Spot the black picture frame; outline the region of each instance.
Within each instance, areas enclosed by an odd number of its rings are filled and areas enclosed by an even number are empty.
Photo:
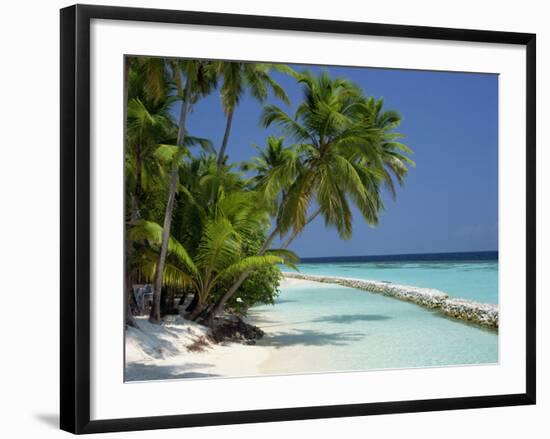
[[[379,414],[432,411],[535,404],[536,386],[535,291],[536,281],[535,178],[536,114],[536,34],[351,22],[167,10],[81,5],[61,9],[61,114],[61,195],[61,266],[60,379],[60,428],[77,434],[137,430],[312,419],[316,418],[361,416]],[[314,32],[509,44],[526,46],[526,153],[527,157],[526,262],[526,392],[515,394],[390,402],[209,413],[117,419],[90,420],[90,124],[90,23],[91,19],[120,20]]]

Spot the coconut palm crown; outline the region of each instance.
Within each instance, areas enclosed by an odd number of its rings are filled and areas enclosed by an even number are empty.
[[[307,71],[298,76],[298,81],[303,87],[303,100],[292,117],[275,105],[266,106],[260,120],[264,126],[277,125],[296,142],[302,169],[288,192],[277,227],[282,234],[292,230],[299,233],[312,218],[308,214],[313,202],[318,206],[311,215],[322,215],[327,226],[335,227],[340,237],[347,240],[351,235],[353,222],[351,202],[357,207],[366,222],[376,226],[383,203],[381,193],[381,185],[387,177],[381,153],[384,144],[388,144],[388,132],[375,123],[370,106],[361,89],[347,79],[332,79],[326,71],[316,76]]]
[[[226,124],[222,143],[218,154],[217,163],[220,168],[226,158],[226,150],[228,143],[235,110],[246,90],[248,90],[253,98],[262,103],[268,98],[270,89],[274,96],[288,104],[289,100],[285,90],[271,75],[271,71],[276,71],[291,75],[295,75],[295,71],[288,66],[283,64],[238,62],[231,62],[224,61],[214,63],[214,67],[219,77],[223,78],[223,83],[220,92],[221,101],[224,112],[226,115]]]

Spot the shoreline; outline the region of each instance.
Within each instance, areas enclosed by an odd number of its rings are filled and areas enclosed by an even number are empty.
[[[307,349],[300,343],[280,344],[260,343],[252,345],[235,342],[224,342],[216,344],[206,339],[209,329],[196,323],[186,320],[179,316],[170,316],[160,325],[153,325],[148,322],[146,317],[136,317],[137,328],[126,328],[125,383],[159,380],[249,377],[295,373],[327,373],[327,360],[330,353],[322,343],[306,342]],[[280,288],[310,287],[318,283],[334,284],[362,290],[367,284],[371,287],[370,281],[348,278],[320,277],[291,273],[284,273]],[[299,322],[278,322],[264,310],[256,312],[252,311],[245,321],[262,329],[265,333],[264,340],[268,340],[278,336],[281,331],[294,333]],[[440,308],[420,305],[439,314],[443,314],[444,306],[450,309],[457,303],[470,303],[459,299],[452,299],[445,293],[434,291],[426,296],[435,301],[441,301]],[[406,299],[419,288],[397,285],[400,288],[406,288],[410,295],[399,297],[386,293],[370,293],[383,295],[414,303],[415,301]],[[199,340],[199,351],[189,351],[189,346],[196,345]],[[382,285],[396,287],[396,284],[377,283]],[[471,323],[461,319],[451,318],[451,320]],[[354,287],[348,284],[353,281]],[[487,330],[487,326],[479,325]]]
[[[269,353],[266,347],[230,342],[216,344],[206,340],[209,329],[196,323],[184,319],[179,316],[170,316],[160,325],[154,325],[148,322],[146,317],[136,317],[137,328],[130,327],[126,329],[125,382],[139,382],[157,380],[250,376],[261,375],[258,366],[268,358]],[[200,344],[200,351],[190,351],[188,347],[196,345],[198,340]]]
[[[464,322],[475,324],[498,332],[499,320],[499,312],[498,305],[478,302],[465,299],[451,297],[446,293],[436,289],[402,285],[386,282],[353,278],[330,276],[306,275],[308,274],[283,272],[284,278],[304,281],[334,284],[361,290],[376,294],[380,294],[400,300],[410,302],[435,311],[447,317]]]
[[[151,325],[145,316],[135,317],[137,328],[130,327],[126,329],[125,347],[125,382],[129,383],[162,380],[235,377],[260,376],[272,373],[272,354],[277,353],[277,358],[281,358],[281,349],[272,346],[250,345],[234,342],[224,342],[217,344],[208,341],[199,352],[191,352],[187,349],[198,340],[203,339],[208,335],[208,328],[177,316],[170,316],[160,325]],[[314,283],[310,281],[282,277],[281,288]],[[257,326],[264,330],[267,338],[274,333],[269,327],[264,328],[252,317],[244,319],[249,323]],[[284,357],[291,361],[296,358],[295,351],[296,347],[286,347]],[[308,360],[302,359],[304,363],[309,362],[310,356]]]

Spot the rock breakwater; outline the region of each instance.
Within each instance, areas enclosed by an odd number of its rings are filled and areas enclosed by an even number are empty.
[[[300,273],[284,273],[285,277],[340,285],[379,294],[414,303],[427,308],[433,309],[446,316],[455,319],[465,321],[485,327],[498,330],[499,316],[498,306],[493,304],[480,303],[463,299],[450,298],[448,294],[437,289],[423,288],[378,281],[328,276],[307,275]]]

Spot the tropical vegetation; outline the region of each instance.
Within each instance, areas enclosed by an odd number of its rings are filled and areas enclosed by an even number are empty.
[[[256,303],[275,303],[283,264],[294,270],[299,259],[288,247],[318,216],[344,240],[353,236],[353,205],[367,224],[376,225],[384,208],[384,191],[395,197],[396,185],[402,185],[412,163],[409,148],[398,141],[403,136],[396,131],[402,119],[396,111],[385,110],[383,100],[366,95],[361,88],[346,78],[334,78],[326,71],[318,73],[279,64],[127,57],[125,70],[126,94],[125,167],[126,207],[126,322],[131,325],[136,311],[133,290],[137,284],[152,284],[153,296],[149,320],[154,323],[160,323],[164,314],[174,312],[177,303],[186,305],[186,318],[215,326],[217,316],[226,311],[243,315]],[[266,133],[262,145],[240,145],[251,150],[248,159],[240,162],[231,160],[230,133],[239,105],[245,96],[253,97],[263,109],[257,120]],[[193,132],[189,117],[202,100],[218,93],[225,118],[223,140],[219,146]],[[300,102],[292,102],[280,81],[295,83],[303,91]]]

